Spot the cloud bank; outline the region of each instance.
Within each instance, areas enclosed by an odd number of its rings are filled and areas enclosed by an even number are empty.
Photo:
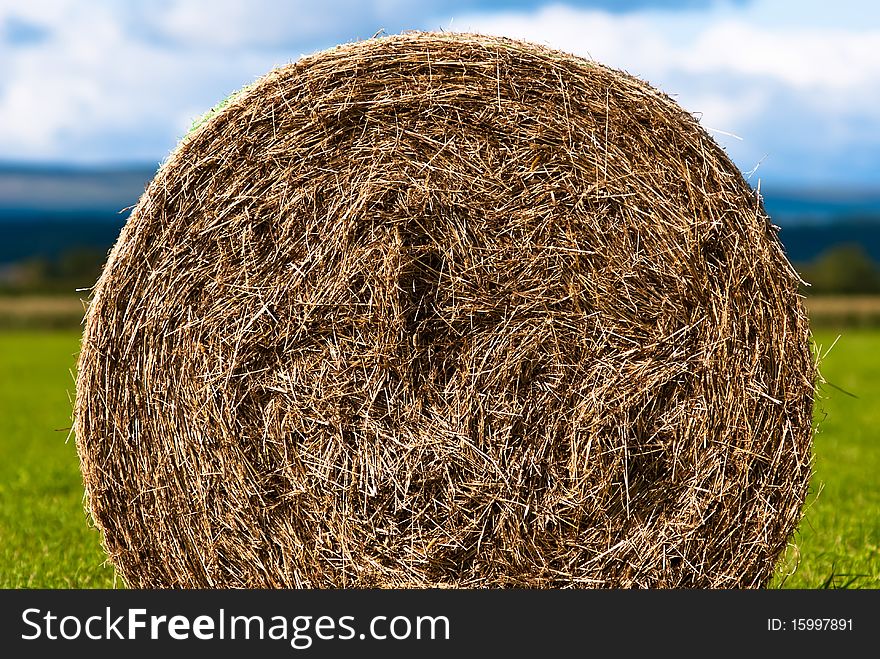
[[[592,58],[634,74],[660,87],[696,116],[728,150],[742,168],[779,182],[850,183],[880,182],[880,70],[880,23],[871,15],[851,16],[852,25],[840,25],[841,10],[830,26],[820,19],[825,7],[798,3],[788,21],[757,4],[743,9],[718,4],[711,10],[672,12],[647,11],[620,15],[556,5],[528,13],[480,14],[462,17],[461,24],[470,30],[531,40]]]
[[[84,163],[160,161],[189,127],[192,120],[225,96],[272,68],[336,43],[404,29],[468,30],[527,39],[589,57],[635,74],[666,91],[702,120],[745,172],[757,168],[753,176],[774,182],[810,184],[871,183],[880,181],[880,29],[879,3],[762,2],[718,3],[685,0],[657,9],[648,1],[542,4],[539,0],[423,2],[397,0],[298,2],[215,0],[96,1],[32,0],[26,3],[0,3],[0,160],[62,161]]]

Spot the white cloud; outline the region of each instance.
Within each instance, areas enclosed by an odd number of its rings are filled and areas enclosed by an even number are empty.
[[[187,128],[190,121],[226,95],[273,67],[321,47],[370,35],[382,27],[391,32],[404,28],[448,28],[453,7],[464,7],[464,1],[415,3],[394,0],[299,2],[220,0],[94,0],[32,0],[12,3],[0,0],[0,28],[10,18],[39,28],[40,40],[21,44],[0,41],[0,159],[52,159],[86,161],[161,160]],[[481,13],[455,12],[453,27],[528,39],[596,59],[639,76],[674,96],[688,110],[701,114],[704,126],[742,136],[742,143],[715,133],[745,170],[769,154],[761,171],[796,176],[807,171],[811,177],[848,176],[847,162],[856,163],[861,178],[880,177],[880,19],[880,3],[866,3],[857,12],[837,4],[806,0],[795,4],[757,1],[746,6],[719,4],[708,10],[600,12],[555,5],[532,11]],[[830,163],[839,163],[841,171],[826,171]]]
[[[168,9],[152,16],[152,26],[161,34],[189,47],[206,47],[211,49],[248,48],[266,49],[275,48],[293,42],[310,43],[327,32],[345,32],[346,28],[353,29],[368,21],[372,13],[370,3],[354,3],[343,0],[323,0],[319,3],[309,2],[278,2],[274,0],[189,0],[185,2],[172,2]]]
[[[742,125],[758,116],[768,103],[768,96],[763,90],[752,90],[733,97],[719,93],[708,93],[692,92],[680,101],[689,108],[699,108],[694,113],[705,128],[716,132],[736,130],[736,125]]]
[[[709,26],[692,45],[686,45],[673,55],[673,61],[684,69],[695,72],[724,72],[741,75],[769,77],[789,86],[818,91],[854,91],[863,85],[880,85],[880,29],[862,31],[779,27],[772,29],[737,21],[725,21]]]
[[[229,51],[219,53],[200,48],[174,49],[156,39],[139,35],[132,27],[124,5],[105,2],[82,11],[82,4],[33,2],[15,13],[44,26],[50,35],[40,48],[6,48],[0,53],[6,69],[0,83],[0,159],[97,161],[108,160],[160,160],[187,128],[190,120],[224,96],[270,68],[292,59],[277,52]],[[193,111],[188,119],[181,118],[183,108]],[[3,5],[0,9],[0,22],[9,10]]]
[[[880,180],[880,116],[875,109],[880,106],[880,21],[851,16],[848,24],[840,18],[847,12],[835,5],[805,7],[812,15],[788,4],[788,14],[780,16],[778,3],[756,3],[744,9],[719,4],[711,11],[607,13],[555,5],[532,12],[469,15],[457,18],[457,24],[474,31],[529,40],[593,59],[641,77],[673,96],[682,106],[697,116],[746,171],[765,159],[760,170],[780,178],[797,178],[800,174],[820,181],[855,175],[867,181]],[[854,175],[842,154],[868,152]],[[833,28],[823,27],[817,12],[834,13]],[[790,23],[783,18],[798,13],[798,19]]]
[[[880,29],[823,29],[812,27],[765,26],[729,17],[729,9],[719,8],[716,13],[704,12],[611,14],[556,5],[530,13],[484,14],[461,17],[460,23],[477,32],[516,37],[548,45],[596,60],[658,82],[682,74],[708,74],[745,77],[816,92],[854,93],[867,87],[880,87]]]

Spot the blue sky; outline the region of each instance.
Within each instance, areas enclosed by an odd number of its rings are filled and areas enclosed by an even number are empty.
[[[545,2],[541,0],[421,0],[305,1],[255,0],[0,0],[0,160],[84,164],[159,163],[198,116],[220,99],[269,70],[311,52],[346,41],[409,29],[474,31],[526,39],[590,57],[643,78],[678,99],[728,151],[754,184],[826,186],[880,186],[880,3],[867,1],[681,1],[613,0]]]

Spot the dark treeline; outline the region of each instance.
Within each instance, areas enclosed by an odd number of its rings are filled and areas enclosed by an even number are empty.
[[[804,287],[804,292],[809,295],[863,295],[880,293],[880,265],[872,259],[861,245],[856,243],[837,245],[828,249],[812,262],[795,264],[802,277],[810,286]]]
[[[16,262],[0,265],[0,294],[13,295],[36,294],[62,294],[73,293],[77,290],[91,287],[97,279],[108,252],[99,248],[79,246],[62,251],[56,258],[36,257]]]
[[[0,265],[0,294],[11,295],[36,294],[64,294],[91,287],[99,275],[107,254],[107,248],[91,246],[75,246],[64,249],[52,256],[38,256]],[[793,263],[801,276],[810,285],[802,287],[805,295],[861,295],[880,294],[880,266],[860,244],[839,244],[827,249],[811,261]]]

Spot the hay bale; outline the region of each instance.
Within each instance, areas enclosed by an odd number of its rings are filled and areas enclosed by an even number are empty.
[[[643,81],[592,62],[529,44],[481,36],[413,33],[341,46],[270,72],[196,129],[163,164],[129,219],[92,294],[79,361],[75,429],[90,510],[114,564],[132,587],[233,587],[751,587],[765,585],[799,520],[809,481],[814,366],[798,281],[755,192],[693,117]]]

